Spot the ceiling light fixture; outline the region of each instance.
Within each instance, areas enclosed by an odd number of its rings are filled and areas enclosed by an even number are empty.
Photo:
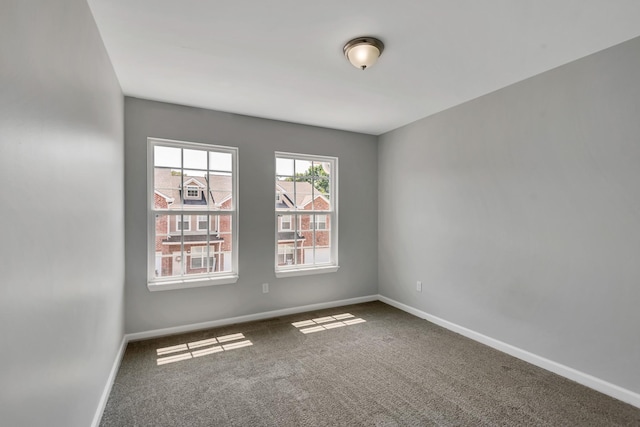
[[[359,37],[348,42],[343,49],[346,57],[352,65],[362,70],[364,70],[374,64],[382,53],[384,49],[384,44],[378,39],[371,37]]]

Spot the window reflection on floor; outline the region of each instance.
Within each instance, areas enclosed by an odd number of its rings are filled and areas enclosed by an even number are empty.
[[[234,334],[211,338],[157,349],[157,366],[190,359],[217,353],[241,348],[254,345],[249,339],[248,341],[242,332]]]
[[[291,324],[305,334],[342,327],[366,322],[367,321],[361,318],[357,318],[353,315],[349,313],[335,315],[295,322]]]

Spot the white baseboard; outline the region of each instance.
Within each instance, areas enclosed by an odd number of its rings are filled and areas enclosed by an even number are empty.
[[[421,318],[532,364],[572,380],[600,392],[640,408],[640,394],[636,393],[595,377],[500,341],[443,319],[381,295],[368,296],[289,308],[224,319],[130,334],[124,336],[116,356],[92,423],[92,427],[98,427],[128,342],[228,325],[272,318],[282,316],[379,300],[394,307]]]
[[[186,332],[194,331],[233,324],[266,319],[287,315],[329,308],[337,307],[374,301],[378,301],[378,294],[361,297],[308,305],[289,308],[218,320],[174,327],[129,334],[124,335],[115,359],[93,419],[92,423],[92,427],[98,427],[100,423],[105,408],[126,348],[128,343],[134,341]]]
[[[92,427],[99,427],[100,422],[110,394],[113,385],[127,346],[127,340],[126,335],[124,335],[114,361],[104,389],[97,407],[92,423]]]
[[[329,308],[337,307],[374,301],[378,300],[378,295],[367,296],[308,305],[289,308],[253,314],[199,323],[135,333],[127,334],[126,337],[128,342],[194,331],[228,325],[272,318],[293,314]]]
[[[612,397],[640,408],[640,394],[633,392],[601,379],[529,352],[519,348],[495,339],[417,309],[379,294],[378,299],[383,302],[406,312],[429,321],[473,340],[489,346],[500,351],[574,381],[578,383]]]

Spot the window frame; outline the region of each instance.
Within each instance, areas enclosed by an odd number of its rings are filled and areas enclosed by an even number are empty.
[[[210,229],[209,225],[210,225],[211,218],[210,215],[196,215],[196,231],[206,231]],[[201,222],[203,222],[206,224],[204,228],[201,228],[200,225]],[[200,217],[205,217],[204,221],[200,219],[202,218]]]
[[[320,162],[329,163],[331,172],[329,182],[330,210],[310,210],[298,209],[296,205],[289,209],[275,208],[275,240],[274,261],[275,275],[279,278],[337,272],[339,268],[338,255],[338,202],[339,198],[338,191],[338,158],[330,156],[302,154],[276,151],[274,157],[274,185],[278,183],[277,159],[288,159],[297,160],[319,163]],[[313,245],[308,247],[294,247],[294,255],[299,251],[304,252],[305,249],[316,249],[315,235],[316,231],[315,224],[316,215],[325,215],[325,228],[317,231],[328,231],[330,238],[330,251],[329,262],[314,264],[279,265],[279,258],[283,254],[278,243],[278,232],[283,230],[281,226],[282,216],[291,215],[291,231],[298,233],[304,231],[311,231],[314,237]],[[301,219],[303,215],[313,216],[314,226],[307,230],[301,230]],[[277,198],[278,190],[274,188]],[[299,171],[293,170],[294,175]],[[327,230],[327,222],[330,226]]]
[[[186,184],[184,186],[184,193],[185,191],[184,198],[186,200],[197,200],[201,198],[201,191],[200,187],[194,185]],[[190,194],[190,192],[195,192],[195,194]]]
[[[293,216],[291,215],[282,215],[280,218],[280,230],[283,231],[292,231],[294,230],[293,225]],[[289,225],[286,229],[284,226],[285,222],[286,223],[290,224]],[[285,217],[289,218],[287,219],[289,220],[285,221]]]
[[[147,288],[152,291],[180,289],[236,283],[238,279],[238,244],[239,240],[238,207],[238,148],[234,147],[204,143],[173,140],[153,137],[148,137],[147,142],[147,252],[148,259]],[[207,151],[207,165],[210,157],[209,152],[219,152],[231,155],[231,188],[232,200],[230,208],[223,210],[216,208],[212,208],[208,202],[200,208],[188,207],[181,203],[180,209],[156,209],[154,200],[155,188],[154,182],[155,176],[154,149],[158,146],[176,148],[184,150],[202,150]],[[170,223],[171,216],[176,215],[176,233],[167,233],[176,236],[180,236],[180,248],[184,261],[189,254],[185,248],[185,232],[195,229],[200,232],[199,225],[198,216],[208,216],[208,228],[215,216],[216,225],[221,218],[228,215],[231,225],[230,238],[231,248],[230,254],[231,260],[231,271],[199,273],[195,274],[187,274],[184,268],[182,275],[156,277],[156,215],[167,215]],[[177,222],[181,215],[190,219],[188,230],[178,230]],[[186,192],[187,183],[183,182],[181,186],[184,200],[188,200]],[[184,157],[181,155],[180,170],[190,170],[184,166]],[[219,229],[210,229],[208,234],[221,233]],[[191,220],[196,217],[196,226],[191,228]],[[207,173],[215,170],[207,166]],[[210,244],[208,239],[205,246]],[[216,255],[209,253],[210,257]]]
[[[189,252],[190,263],[190,267],[192,270],[208,268],[215,269],[217,262],[217,252],[212,251],[212,245],[206,245],[202,246],[192,246]],[[194,265],[193,263],[195,259],[199,259],[201,264],[199,267]],[[212,265],[205,265],[208,257],[210,261],[213,260]]]
[[[315,214],[314,216],[314,220],[310,222],[310,229],[315,230],[321,230],[319,231],[327,230],[327,216],[322,214]],[[321,228],[318,227],[319,224],[323,224],[323,227]],[[319,221],[320,218],[323,218],[323,220]]]
[[[187,231],[187,232],[191,231],[191,215],[181,214],[183,215],[176,215],[175,228],[175,234],[179,234],[183,231]],[[182,223],[183,224],[187,223],[187,227],[185,228],[182,227]]]

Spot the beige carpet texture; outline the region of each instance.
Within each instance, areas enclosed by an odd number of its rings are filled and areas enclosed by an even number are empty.
[[[371,302],[129,343],[103,415],[101,426],[446,426],[640,426],[640,409],[619,401],[380,302]]]

